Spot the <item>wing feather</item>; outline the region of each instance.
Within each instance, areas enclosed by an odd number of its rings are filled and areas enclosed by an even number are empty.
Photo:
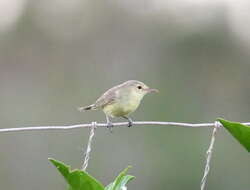
[[[117,88],[119,87],[116,87],[118,86],[114,87],[105,92],[102,96],[99,97],[95,103],[95,107],[100,108],[98,107],[102,107],[102,108],[106,106],[107,105],[111,105],[109,104],[115,103],[115,102],[117,98]]]

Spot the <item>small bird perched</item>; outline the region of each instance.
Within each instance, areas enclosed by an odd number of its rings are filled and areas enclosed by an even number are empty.
[[[107,127],[109,128],[113,127],[113,125],[110,121],[110,117],[114,118],[115,117],[122,117],[128,120],[128,127],[131,127],[133,122],[131,118],[128,117],[128,115],[136,110],[144,96],[145,95],[151,92],[158,92],[158,90],[149,88],[148,86],[141,82],[136,80],[129,80],[106,91],[103,95],[99,97],[95,103],[85,107],[80,107],[79,110],[80,111],[101,109],[105,113],[107,122]]]

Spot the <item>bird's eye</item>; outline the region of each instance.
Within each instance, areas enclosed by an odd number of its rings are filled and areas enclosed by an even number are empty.
[[[142,89],[142,86],[137,86],[138,89]]]

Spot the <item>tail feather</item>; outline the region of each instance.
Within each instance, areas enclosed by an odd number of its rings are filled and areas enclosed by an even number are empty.
[[[95,106],[96,105],[92,104],[91,105],[83,107],[80,107],[77,109],[81,112],[89,110],[91,110],[95,109]]]

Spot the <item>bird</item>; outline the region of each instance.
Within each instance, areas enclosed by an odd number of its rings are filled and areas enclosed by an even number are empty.
[[[92,104],[87,106],[81,107],[78,108],[79,111],[96,110],[101,110],[105,113],[106,117],[107,127],[111,129],[113,126],[112,122],[111,122],[110,118],[121,117],[127,120],[128,120],[128,127],[131,127],[133,124],[133,120],[128,116],[137,109],[141,102],[141,101],[146,94],[153,92],[159,92],[157,91],[159,90],[150,88],[145,84],[144,83],[137,80],[129,80],[127,81],[122,83],[118,85],[111,88],[104,93]]]

